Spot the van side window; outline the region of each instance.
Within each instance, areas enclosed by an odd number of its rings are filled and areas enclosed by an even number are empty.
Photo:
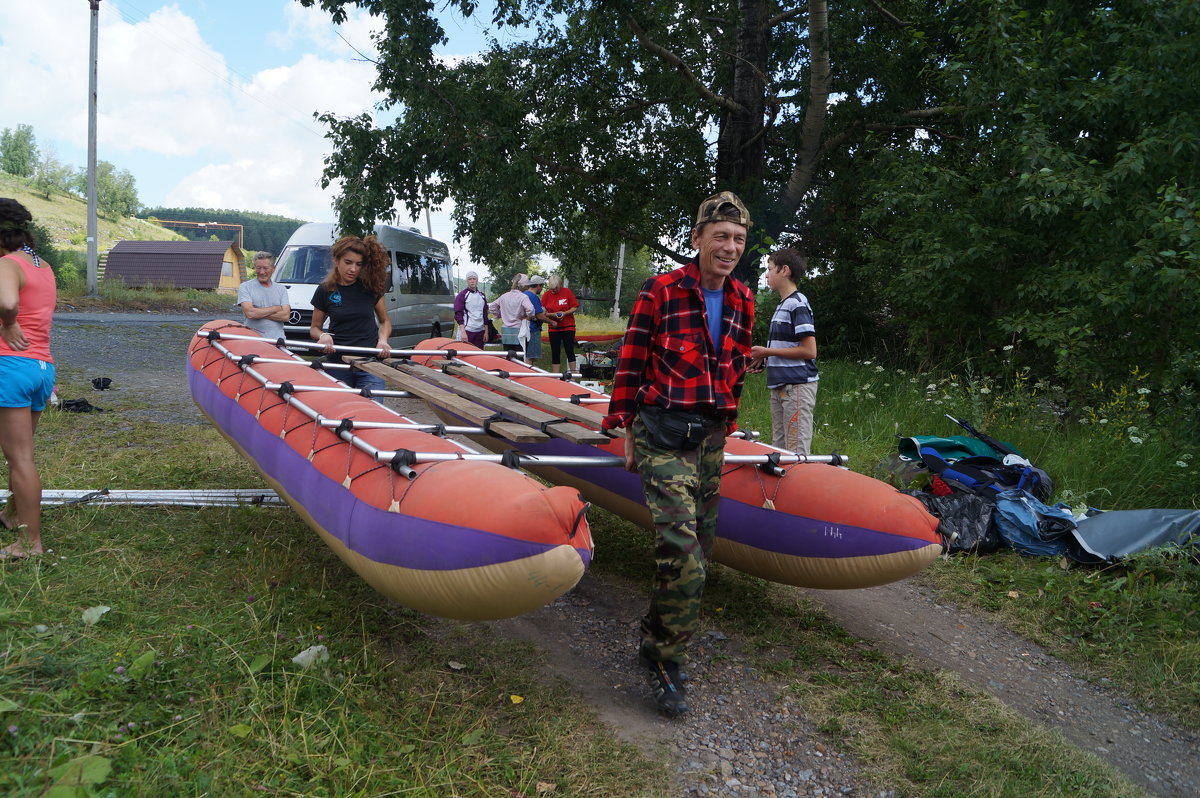
[[[418,262],[417,256],[397,251],[394,253],[396,262],[395,275],[395,290],[402,293],[421,293],[415,290],[413,278]]]
[[[422,295],[452,294],[449,276],[449,265],[447,261],[427,256],[420,256],[397,252],[397,260],[404,263],[408,276],[408,293]]]
[[[452,293],[449,277],[449,263],[444,260],[428,256],[413,257],[411,288],[411,293],[428,295]]]

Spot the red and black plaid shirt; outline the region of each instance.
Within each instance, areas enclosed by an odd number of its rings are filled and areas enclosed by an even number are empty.
[[[754,309],[753,298],[746,286],[730,277],[725,280],[721,342],[715,347],[709,334],[698,264],[694,262],[646,281],[638,295],[619,355],[608,415],[603,422],[604,429],[630,426],[639,405],[650,404],[672,409],[714,413],[725,417],[727,430],[733,432],[751,346]]]

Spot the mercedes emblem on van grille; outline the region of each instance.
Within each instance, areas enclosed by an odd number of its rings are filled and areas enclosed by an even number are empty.
[[[294,325],[299,324],[301,320],[301,313],[297,310],[291,310],[289,317],[289,322]]]

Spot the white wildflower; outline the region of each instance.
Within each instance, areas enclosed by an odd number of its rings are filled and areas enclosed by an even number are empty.
[[[1010,344],[1003,347],[1003,351],[1012,351],[1014,347],[1014,346]]]
[[[316,645],[305,649],[292,658],[292,662],[304,668],[309,667],[315,663],[319,662],[323,662],[329,659],[329,652],[325,645]]]
[[[1134,444],[1142,444],[1144,440],[1140,437],[1131,435],[1129,438],[1130,442]]]
[[[1188,462],[1181,460],[1175,461],[1176,467],[1187,468],[1188,466]]]

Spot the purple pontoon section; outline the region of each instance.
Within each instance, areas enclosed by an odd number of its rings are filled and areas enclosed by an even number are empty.
[[[432,571],[474,568],[523,559],[554,549],[558,545],[535,543],[476,529],[414,517],[400,512],[390,512],[364,503],[336,481],[323,474],[279,436],[262,427],[255,418],[188,362],[188,380],[194,399],[224,433],[238,443],[265,474],[282,488],[289,502],[302,506],[321,528],[341,541],[347,548],[375,562],[412,569]],[[587,568],[592,554],[587,548],[575,548]]]
[[[722,497],[719,504],[718,537],[731,542],[785,555],[798,557],[838,559],[887,555],[924,549],[931,543],[927,540],[757,507],[728,497]],[[558,466],[557,470],[640,504],[645,503],[640,477],[621,468],[586,467],[574,468]],[[521,451],[534,456],[609,455],[596,447],[586,447],[556,438],[544,443],[522,444]]]

